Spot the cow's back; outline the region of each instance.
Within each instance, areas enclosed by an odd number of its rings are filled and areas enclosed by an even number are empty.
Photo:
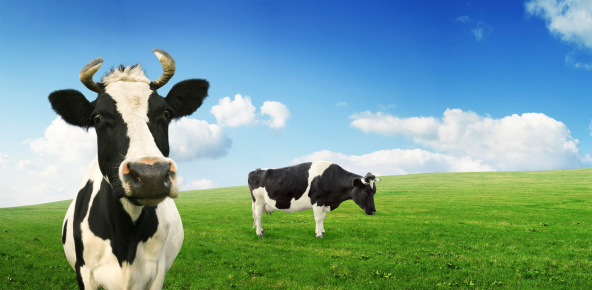
[[[249,185],[254,202],[258,198],[265,198],[267,204],[271,205],[273,208],[285,211],[298,211],[312,208],[312,206],[309,195],[311,188],[311,184],[315,179],[323,174],[333,163],[329,162],[308,162],[292,166],[275,169],[268,169],[264,170],[260,169],[254,171],[249,174]]]

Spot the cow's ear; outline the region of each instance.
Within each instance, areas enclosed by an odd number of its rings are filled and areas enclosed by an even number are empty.
[[[364,184],[360,178],[354,178],[352,183],[354,187],[358,187],[364,185]]]
[[[175,119],[192,114],[194,112],[202,105],[203,100],[207,97],[209,84],[206,80],[200,79],[190,79],[178,83],[173,86],[166,97],[165,100],[173,110],[173,116]]]
[[[71,89],[61,90],[52,92],[49,96],[49,100],[54,111],[61,116],[63,120],[72,125],[82,127],[87,129],[91,126],[90,117],[94,108],[92,104],[86,98],[81,92]]]

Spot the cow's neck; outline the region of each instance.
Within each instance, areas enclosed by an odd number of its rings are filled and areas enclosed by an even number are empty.
[[[347,175],[346,173],[342,179],[341,177],[339,189],[340,188],[344,189],[339,193],[338,197],[337,204],[339,204],[347,200],[348,200],[352,199],[351,192],[353,188],[353,179],[356,178],[361,178],[361,176],[352,173],[348,173]]]
[[[158,226],[158,220],[155,207],[142,206],[142,207],[135,206],[130,203],[127,207],[133,206],[132,211],[131,215],[125,205],[113,194],[111,186],[104,180],[102,180],[101,188],[95,197],[89,215],[89,225],[92,232],[97,236],[105,240],[111,240],[111,244],[113,248],[113,252],[117,258],[120,265],[124,262],[132,263],[136,255],[136,247],[132,246],[147,240],[155,234]],[[134,221],[132,215],[136,217]]]

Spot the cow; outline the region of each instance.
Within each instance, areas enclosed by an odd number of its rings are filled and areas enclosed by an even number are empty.
[[[76,273],[79,289],[162,289],[165,274],[170,268],[182,245],[184,236],[181,218],[173,200],[179,193],[176,163],[169,157],[168,127],[171,121],[191,114],[199,108],[207,94],[209,83],[202,79],[188,79],[175,84],[164,99],[157,93],[158,89],[167,83],[174,74],[176,66],[172,57],[163,50],[153,49],[163,68],[163,75],[154,81],[149,80],[139,65],[114,67],[97,84],[92,78],[103,62],[103,58],[97,58],[84,66],[79,75],[80,81],[89,89],[99,94],[92,103],[79,91],[71,89],[54,91],[48,97],[53,109],[66,123],[86,129],[95,128],[98,148],[97,156],[91,163],[79,190],[69,207],[62,225],[62,243],[67,260]]]
[[[254,221],[253,228],[256,228],[256,234],[263,238],[264,231],[261,225],[261,220],[264,212],[270,214],[275,210],[280,210],[284,212],[298,212],[313,209],[316,225],[315,233],[317,238],[323,238],[324,229],[323,224],[326,212],[334,211],[342,202],[351,199],[368,215],[374,215],[376,211],[374,201],[374,196],[376,192],[376,182],[381,182],[373,174],[367,173],[364,177],[348,172],[336,164],[324,161],[314,161],[277,169],[256,169],[248,174],[248,184],[252,199],[252,213]]]

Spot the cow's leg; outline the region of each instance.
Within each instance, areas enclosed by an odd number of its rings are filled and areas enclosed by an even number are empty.
[[[324,207],[314,206],[313,208],[315,220],[316,222],[316,228],[315,230],[317,239],[318,238],[323,238],[324,229],[323,224],[326,212],[325,213]]]
[[[253,224],[253,228],[257,227],[256,226],[256,210],[255,201],[252,201],[252,210]]]
[[[88,267],[81,267],[78,265],[76,265],[76,270],[78,283],[79,285],[79,289],[98,289],[99,286],[94,279],[91,272]]]
[[[259,198],[261,199],[256,200],[253,206],[254,212],[253,210],[254,220],[254,226],[256,226],[256,234],[263,238],[263,234],[264,232],[261,225],[262,217],[264,212],[265,202],[263,198]]]

